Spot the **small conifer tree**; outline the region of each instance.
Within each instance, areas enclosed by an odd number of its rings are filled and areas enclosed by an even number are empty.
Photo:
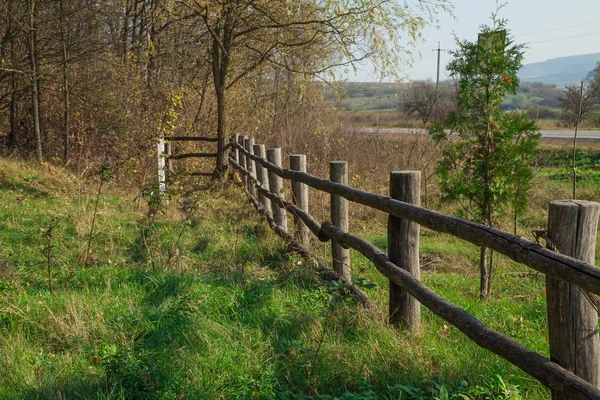
[[[461,205],[461,212],[469,218],[492,227],[496,226],[498,219],[510,204],[517,213],[525,208],[532,175],[530,166],[540,135],[534,120],[528,120],[525,112],[505,112],[501,105],[506,95],[515,94],[519,83],[517,74],[522,64],[524,46],[513,43],[506,29],[506,20],[498,20],[493,16],[494,27],[483,26],[477,42],[461,41],[457,39],[458,49],[451,54],[455,56],[447,68],[453,78],[458,82],[457,97],[457,111],[450,113],[446,120],[430,128],[430,133],[437,142],[443,144],[443,155],[437,166],[437,175],[442,194],[442,200],[457,202]],[[493,264],[493,251],[483,246],[480,253],[480,294],[482,299],[490,295]]]

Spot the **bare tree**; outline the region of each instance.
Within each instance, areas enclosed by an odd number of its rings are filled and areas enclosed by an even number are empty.
[[[569,126],[574,126],[578,118],[578,111],[580,120],[584,120],[591,110],[600,104],[600,63],[598,63],[594,69],[589,73],[584,82],[582,92],[580,85],[572,85],[566,86],[559,98],[560,105],[563,111],[562,116],[562,120]]]
[[[402,111],[409,115],[416,115],[425,125],[430,122],[435,113],[436,107],[436,85],[432,80],[428,80],[411,82],[408,86],[405,92],[400,106]],[[446,82],[439,85],[437,98],[440,119],[444,119],[449,111],[453,110],[455,107],[456,87],[452,84]]]
[[[428,79],[429,80],[411,82],[405,92],[401,105],[402,110],[409,115],[417,115],[423,124],[427,124],[434,112],[436,99],[436,89],[435,84],[432,80]]]

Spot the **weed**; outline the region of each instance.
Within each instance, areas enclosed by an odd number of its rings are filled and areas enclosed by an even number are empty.
[[[105,368],[106,372],[107,381],[110,387],[116,388],[122,390],[126,398],[144,399],[161,398],[163,393],[168,389],[172,382],[165,371],[164,360],[164,355],[159,355],[145,350],[125,349],[121,349],[116,346],[112,345],[103,347],[100,353],[101,366]]]

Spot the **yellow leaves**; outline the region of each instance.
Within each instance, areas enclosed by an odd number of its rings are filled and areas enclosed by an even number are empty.
[[[447,336],[451,331],[451,326],[444,324],[442,329],[439,334],[441,335],[439,336]]]

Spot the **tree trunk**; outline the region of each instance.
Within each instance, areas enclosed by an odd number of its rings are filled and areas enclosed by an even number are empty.
[[[69,159],[70,118],[70,95],[69,86],[68,63],[68,51],[67,36],[65,30],[66,17],[64,11],[64,0],[60,0],[60,16],[61,20],[60,27],[60,31],[62,50],[63,93],[63,104],[64,108],[63,121],[63,157],[65,165]]]
[[[491,293],[493,265],[493,250],[483,246],[480,249],[480,299],[486,299]],[[488,187],[486,181],[486,192],[483,207],[486,225],[490,227],[493,227],[491,210],[492,210]]]
[[[128,48],[129,35],[130,15],[131,8],[128,1],[125,5],[125,7],[122,31],[122,59],[125,64],[127,62]]]
[[[18,120],[17,99],[17,91],[16,78],[15,73],[12,73],[11,82],[11,88],[10,111],[10,129],[7,140],[7,148],[15,148],[17,140],[18,134],[18,125],[17,118]]]
[[[10,109],[10,129],[7,140],[7,148],[15,148],[17,143],[18,131],[18,108],[17,85],[17,72],[11,72],[11,86]],[[17,58],[14,40],[14,34],[12,21],[12,17],[9,17],[8,30],[9,30],[10,50],[11,63],[14,65]]]
[[[487,251],[488,251],[487,247],[482,246],[480,249],[480,298],[485,299],[489,295],[490,289],[489,284],[490,280],[488,275],[489,271],[488,268],[487,255]]]
[[[217,156],[215,174],[216,178],[222,178],[227,170],[228,166],[226,155],[225,139],[227,138],[228,130],[227,86],[226,81],[230,59],[228,54],[230,42],[226,28],[222,30],[217,28],[213,39],[212,50],[212,55],[213,77],[216,95],[217,105]],[[223,31],[223,40],[221,44],[218,38]]]
[[[30,5],[29,48],[30,52],[32,95],[33,119],[34,131],[36,142],[36,158],[39,163],[43,162],[42,142],[40,126],[39,107],[39,92],[38,83],[37,60],[36,44],[35,25],[35,6],[36,0],[30,0]]]

